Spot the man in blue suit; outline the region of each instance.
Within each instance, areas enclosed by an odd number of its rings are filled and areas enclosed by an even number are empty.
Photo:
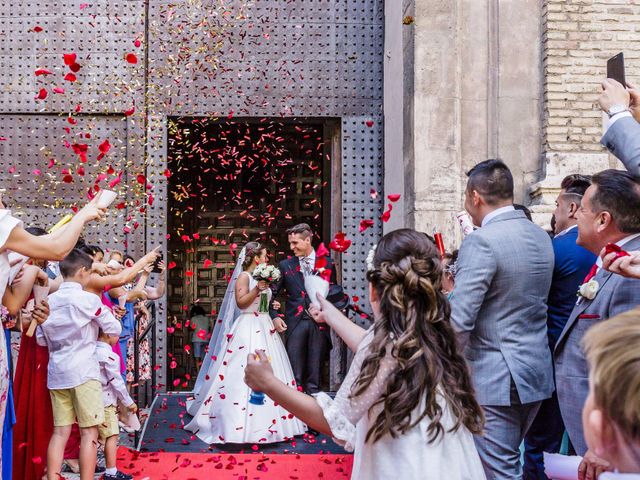
[[[554,214],[555,223],[553,245],[555,260],[552,282],[549,294],[547,320],[549,346],[552,351],[575,305],[578,289],[596,261],[596,256],[582,247],[576,244],[578,233],[576,215],[581,203],[582,197],[591,183],[590,177],[582,175],[569,175],[562,180],[560,193],[556,200],[556,208]],[[544,470],[543,451],[557,453],[560,448],[564,431],[564,427],[559,407],[556,392],[552,397],[542,402],[540,409],[525,438],[524,473],[524,480],[547,480]]]

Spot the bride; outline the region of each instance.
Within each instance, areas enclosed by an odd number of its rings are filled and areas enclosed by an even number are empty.
[[[270,301],[272,293],[267,282],[254,280],[252,273],[258,265],[267,262],[266,248],[257,242],[249,242],[241,252],[225,295],[206,355],[194,387],[194,398],[187,401],[187,411],[194,417],[184,428],[192,432],[203,441],[210,444],[229,443],[273,443],[287,440],[306,431],[305,425],[267,397],[264,404],[258,405],[249,402],[251,391],[243,381],[245,367],[248,354],[263,348],[270,357],[276,377],[289,386],[295,388],[294,377],[285,348],[278,332],[284,331],[286,326],[280,317],[273,321],[267,313],[259,313],[260,296],[266,292]],[[279,308],[278,302],[274,302],[274,307]]]

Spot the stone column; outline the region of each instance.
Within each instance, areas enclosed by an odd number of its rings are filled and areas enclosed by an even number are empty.
[[[405,224],[431,234],[435,227],[441,231],[449,248],[459,245],[460,237],[454,214],[462,209],[466,171],[481,160],[500,157],[512,168],[516,182],[516,201],[524,203],[531,183],[542,176],[541,147],[541,8],[538,0],[512,0],[506,3],[495,0],[414,0],[403,4],[401,14],[399,2],[387,2],[386,61],[387,74],[403,58],[402,73],[385,83],[385,119],[387,132],[385,148],[385,175],[389,185],[399,185],[399,163],[396,157],[398,138],[402,135],[404,185],[407,199]],[[399,76],[404,87],[403,116],[399,124],[399,105],[394,96],[400,86]],[[402,43],[396,29],[401,15],[404,21]]]

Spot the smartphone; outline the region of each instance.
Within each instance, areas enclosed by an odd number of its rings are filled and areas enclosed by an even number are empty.
[[[623,52],[620,53],[610,58],[607,62],[607,78],[611,78],[619,82],[626,87],[625,74],[624,59]]]
[[[619,246],[615,244],[611,243],[610,243],[605,246],[605,255],[610,255],[608,254],[614,253],[616,254],[616,258],[620,258],[622,257],[629,256],[629,253],[625,251]]]
[[[163,261],[163,257],[162,252],[156,259],[153,265],[153,268],[152,273],[160,273],[161,271],[159,264]]]

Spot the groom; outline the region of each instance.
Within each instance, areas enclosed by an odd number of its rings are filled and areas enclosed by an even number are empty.
[[[301,223],[287,230],[289,245],[293,255],[279,263],[279,268],[282,274],[281,279],[274,287],[273,299],[284,289],[286,293],[285,312],[284,317],[287,328],[286,346],[297,385],[310,394],[320,392],[322,368],[327,355],[331,347],[330,334],[328,328],[322,329],[317,323],[313,321],[308,312],[310,301],[305,290],[304,277],[315,274],[316,253],[311,242],[313,235],[311,228],[307,223]],[[336,274],[332,258],[328,255],[326,268],[331,270],[331,284],[336,283]],[[272,310],[272,317],[278,313]]]

